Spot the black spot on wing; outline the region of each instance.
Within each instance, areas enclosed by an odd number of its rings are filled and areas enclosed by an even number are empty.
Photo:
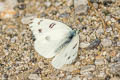
[[[73,47],[73,49],[75,49],[77,45],[77,42]]]
[[[43,20],[40,20],[38,23],[39,26],[40,24]]]
[[[50,36],[46,36],[45,38],[48,42],[50,40]]]
[[[53,28],[56,24],[55,23],[51,23],[49,26],[49,28]]]
[[[72,55],[75,56],[75,54]]]
[[[69,60],[71,57],[70,55],[67,59]]]
[[[40,22],[38,22],[38,25],[40,25]]]
[[[42,30],[42,29],[38,29],[38,30],[41,34]]]
[[[32,33],[32,40],[35,41],[36,39],[34,35]]]

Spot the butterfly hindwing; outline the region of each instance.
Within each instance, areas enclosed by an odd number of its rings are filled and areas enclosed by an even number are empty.
[[[61,52],[57,55],[55,57],[52,61],[52,65],[56,68],[59,69],[65,64],[70,64],[74,61],[77,56],[78,49],[79,45],[79,36],[77,33],[76,36],[75,35],[69,44],[68,42],[68,45],[60,51]]]
[[[46,58],[51,58],[57,54],[56,52],[55,52],[58,47],[62,44],[64,43],[65,39],[68,35],[68,34],[72,29],[70,28],[66,25],[60,22],[55,21],[47,19],[42,19],[37,18],[33,19],[33,20],[31,24],[29,24],[30,28],[33,33],[33,36],[34,34],[36,41],[35,39],[34,46],[36,51],[42,56]]]

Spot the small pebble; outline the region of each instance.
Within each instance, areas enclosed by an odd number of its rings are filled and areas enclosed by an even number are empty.
[[[107,27],[106,32],[111,32],[112,30],[111,26],[110,28],[108,28]]]
[[[43,69],[39,68],[35,70],[34,74],[39,74],[37,75],[41,74],[42,70]]]
[[[117,20],[120,25],[120,19]]]
[[[44,4],[48,7],[52,6],[51,5],[51,2],[50,1],[46,1]]]
[[[15,43],[18,38],[19,37],[13,36],[15,37],[11,38],[11,43]]]
[[[111,80],[120,80],[120,77],[117,77],[115,76],[110,79]]]
[[[97,9],[98,8],[98,4],[97,3],[93,3],[93,6]]]
[[[57,2],[57,1],[53,4],[57,7],[59,6],[63,3],[61,2]]]
[[[61,13],[59,17],[63,18],[67,18],[71,16],[67,13],[62,13],[62,15]]]
[[[103,28],[99,28],[96,30],[96,34],[99,35],[103,34],[104,32]]]
[[[99,0],[90,0],[91,3],[95,3],[99,2]]]
[[[120,63],[116,63],[115,65],[114,63],[110,65],[110,72],[115,75],[119,75],[120,77]]]
[[[57,76],[59,77],[63,77],[65,75],[62,73]]]
[[[64,80],[70,80],[72,77],[72,75],[67,75],[66,79]]]
[[[46,13],[42,12],[40,15],[40,17],[46,17],[48,15]]]
[[[0,12],[4,11],[5,9],[5,4],[2,2],[0,2]]]
[[[111,58],[111,62],[120,62],[120,56],[118,57],[114,56],[116,57]]]
[[[80,40],[83,41],[86,39],[86,35],[85,35],[81,33],[80,34]]]
[[[88,42],[81,42],[80,44],[80,48],[86,48],[91,44]]]
[[[41,78],[36,74],[30,74],[28,78],[31,80],[41,80]]]
[[[4,74],[3,76],[5,80],[6,79],[8,78],[8,74]]]
[[[24,2],[24,0],[17,0],[18,3],[20,3]]]
[[[117,43],[117,47],[118,45],[120,48],[120,41],[118,41]]]
[[[78,14],[86,14],[88,9],[88,4],[87,6],[88,2],[87,0],[76,0],[74,1],[75,5],[74,3],[75,7],[75,13]]]
[[[92,49],[97,47],[101,42],[101,40],[97,39],[96,39],[92,41],[88,47],[88,48]]]
[[[106,1],[103,1],[103,5],[107,7],[111,5],[109,4],[112,4],[112,1],[108,0],[104,0]]]
[[[83,74],[86,72],[94,71],[95,70],[95,66],[93,65],[85,65],[87,66],[83,66],[81,69],[80,73]]]
[[[75,66],[80,66],[81,63],[79,61],[75,63]]]
[[[108,47],[112,45],[112,41],[109,39],[103,39],[102,38],[101,43],[104,47]]]
[[[103,65],[105,63],[104,59],[96,59],[95,62],[96,65]]]
[[[79,75],[78,75],[74,77],[73,76],[72,80],[81,80]]]
[[[36,15],[31,15],[27,16],[24,16],[21,20],[22,23],[25,24],[29,24],[32,20],[33,19],[37,17]]]
[[[21,4],[19,6],[18,4],[18,8],[21,10],[24,10],[26,8],[26,4]]]
[[[106,77],[106,73],[104,71],[100,71],[98,75],[97,76],[104,79]]]
[[[105,77],[105,80],[110,80],[111,77],[108,75]]]

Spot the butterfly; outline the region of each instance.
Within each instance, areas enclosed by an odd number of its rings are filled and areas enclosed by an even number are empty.
[[[34,45],[34,47],[37,53],[38,53],[42,56],[46,58],[53,58],[52,62],[51,63],[54,68],[59,69],[65,65],[68,64],[70,64],[75,61],[75,60],[77,56],[79,45],[79,30],[75,29],[73,29],[64,24],[64,23],[48,19],[36,18],[34,18],[29,26],[35,38]]]

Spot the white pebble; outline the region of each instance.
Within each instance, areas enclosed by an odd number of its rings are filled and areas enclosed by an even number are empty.
[[[109,39],[102,39],[101,42],[101,44],[105,47],[111,46],[112,45],[112,41]]]
[[[31,80],[41,80],[41,78],[36,74],[30,74],[28,78]]]
[[[86,13],[88,9],[88,4],[87,6],[88,2],[87,0],[75,0],[74,4],[75,2],[74,6],[75,4],[75,10],[76,14]]]
[[[50,7],[51,3],[50,1],[46,1],[44,4],[48,7]]]
[[[86,48],[91,44],[88,42],[81,42],[80,44],[80,48]]]
[[[79,75],[78,75],[74,77],[73,76],[72,80],[81,80]]]
[[[5,8],[4,5],[5,7],[4,3],[0,2],[0,12],[4,11]]]
[[[103,65],[105,63],[104,59],[96,59],[95,62],[96,65]]]

